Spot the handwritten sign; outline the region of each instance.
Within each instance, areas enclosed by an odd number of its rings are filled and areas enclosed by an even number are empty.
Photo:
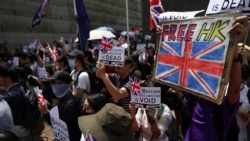
[[[232,26],[233,18],[240,13],[227,13],[216,17],[212,16],[201,17],[188,20],[164,22],[160,24],[164,30],[159,40],[156,61],[155,69],[153,73],[155,80],[170,86],[178,88],[189,93],[216,103],[220,103],[222,99],[225,90],[225,86],[228,82],[228,78],[232,60],[232,56],[234,49],[228,44],[232,44],[228,31]]]
[[[134,102],[137,108],[138,107],[143,107],[143,105],[146,105],[152,107],[158,107],[156,108],[160,107],[161,101],[161,88],[159,87],[140,87],[140,91],[136,93],[131,94],[131,98],[132,102]]]
[[[55,137],[56,140],[61,141],[69,141],[68,127],[67,127],[66,123],[59,118],[59,115],[58,106],[55,107],[50,110],[50,117],[53,130]]]
[[[200,11],[195,11],[179,12],[174,12],[176,11],[170,12],[172,11],[162,13],[160,14],[159,19],[160,22],[164,22],[172,20],[181,20],[193,18],[199,13],[206,11],[204,10],[198,10]]]
[[[121,47],[112,47],[112,49],[107,51],[108,52],[105,52],[99,51],[99,60],[98,58],[99,62],[100,62],[108,66],[114,66],[121,67],[123,66],[124,58],[125,49]]]

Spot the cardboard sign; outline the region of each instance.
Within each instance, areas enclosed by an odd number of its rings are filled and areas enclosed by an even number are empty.
[[[59,115],[58,106],[55,107],[50,110],[50,117],[53,130],[55,137],[56,140],[61,141],[69,141],[68,127],[67,127],[66,123],[59,118]]]
[[[99,52],[99,56],[98,61],[108,66],[114,66],[121,67],[123,66],[124,58],[125,49],[121,47],[112,47],[112,49],[108,50],[106,51],[108,52],[100,51]]]
[[[239,15],[239,13],[228,13],[220,15],[203,17],[187,20],[167,22],[161,23],[161,27],[163,28],[163,32],[160,37],[156,54],[157,54],[155,67],[153,74],[155,80],[159,82],[179,89],[216,103],[221,103],[225,90],[225,86],[228,82],[229,73],[231,69],[233,52],[235,51],[229,36],[228,31],[232,26],[235,17]]]
[[[159,108],[161,103],[161,88],[159,87],[140,87],[140,90],[136,93],[131,93],[131,101],[135,103],[136,107],[140,107],[142,108],[146,106],[147,107],[154,107]]]

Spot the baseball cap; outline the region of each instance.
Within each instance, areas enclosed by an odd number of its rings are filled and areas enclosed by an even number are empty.
[[[127,112],[121,107],[112,103],[107,103],[101,110],[94,114],[86,116],[82,116],[78,118],[78,124],[80,128],[81,131],[86,135],[87,133],[92,135],[95,139],[103,141],[133,141],[134,139],[131,130],[132,117],[131,117],[130,113]]]
[[[82,55],[83,57],[83,52],[77,49],[73,49],[70,53],[66,54],[69,56],[76,57],[74,56]]]
[[[68,73],[64,71],[56,71],[53,75],[52,77],[48,78],[48,80],[59,80],[67,84],[70,84],[72,79],[71,78],[69,74],[70,73]]]

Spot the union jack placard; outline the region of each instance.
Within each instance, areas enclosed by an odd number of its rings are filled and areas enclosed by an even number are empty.
[[[225,91],[225,87],[228,81],[228,77],[232,61],[228,61],[231,57],[234,49],[230,47],[230,37],[227,31],[231,28],[234,17],[234,14],[229,14],[222,17],[213,18],[209,17],[205,17],[188,20],[161,23],[163,30],[163,32],[159,40],[154,74],[153,74],[156,81],[178,88],[189,93],[216,103],[220,104]]]

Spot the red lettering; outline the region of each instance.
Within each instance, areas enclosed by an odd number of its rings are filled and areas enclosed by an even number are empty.
[[[185,41],[191,41],[192,39],[192,37],[194,33],[194,31],[197,25],[195,24],[190,24],[187,31],[185,38]]]
[[[163,26],[162,41],[166,40],[169,41],[192,41],[193,36],[194,32],[195,29],[197,25],[195,24],[183,24],[179,25],[178,29],[176,24],[171,24],[173,25],[165,25]]]
[[[162,40],[163,42],[165,39],[165,35],[166,37],[169,33],[169,31],[167,30],[169,27],[169,25],[164,25],[163,27]]]
[[[178,34],[176,35],[178,35],[177,38],[178,41],[183,41],[185,31],[184,30],[186,29],[187,25],[180,25]]]
[[[168,39],[168,41],[172,41],[170,40],[174,41],[176,40],[176,38],[175,33],[177,29],[177,25],[171,25],[170,28],[170,33]]]

